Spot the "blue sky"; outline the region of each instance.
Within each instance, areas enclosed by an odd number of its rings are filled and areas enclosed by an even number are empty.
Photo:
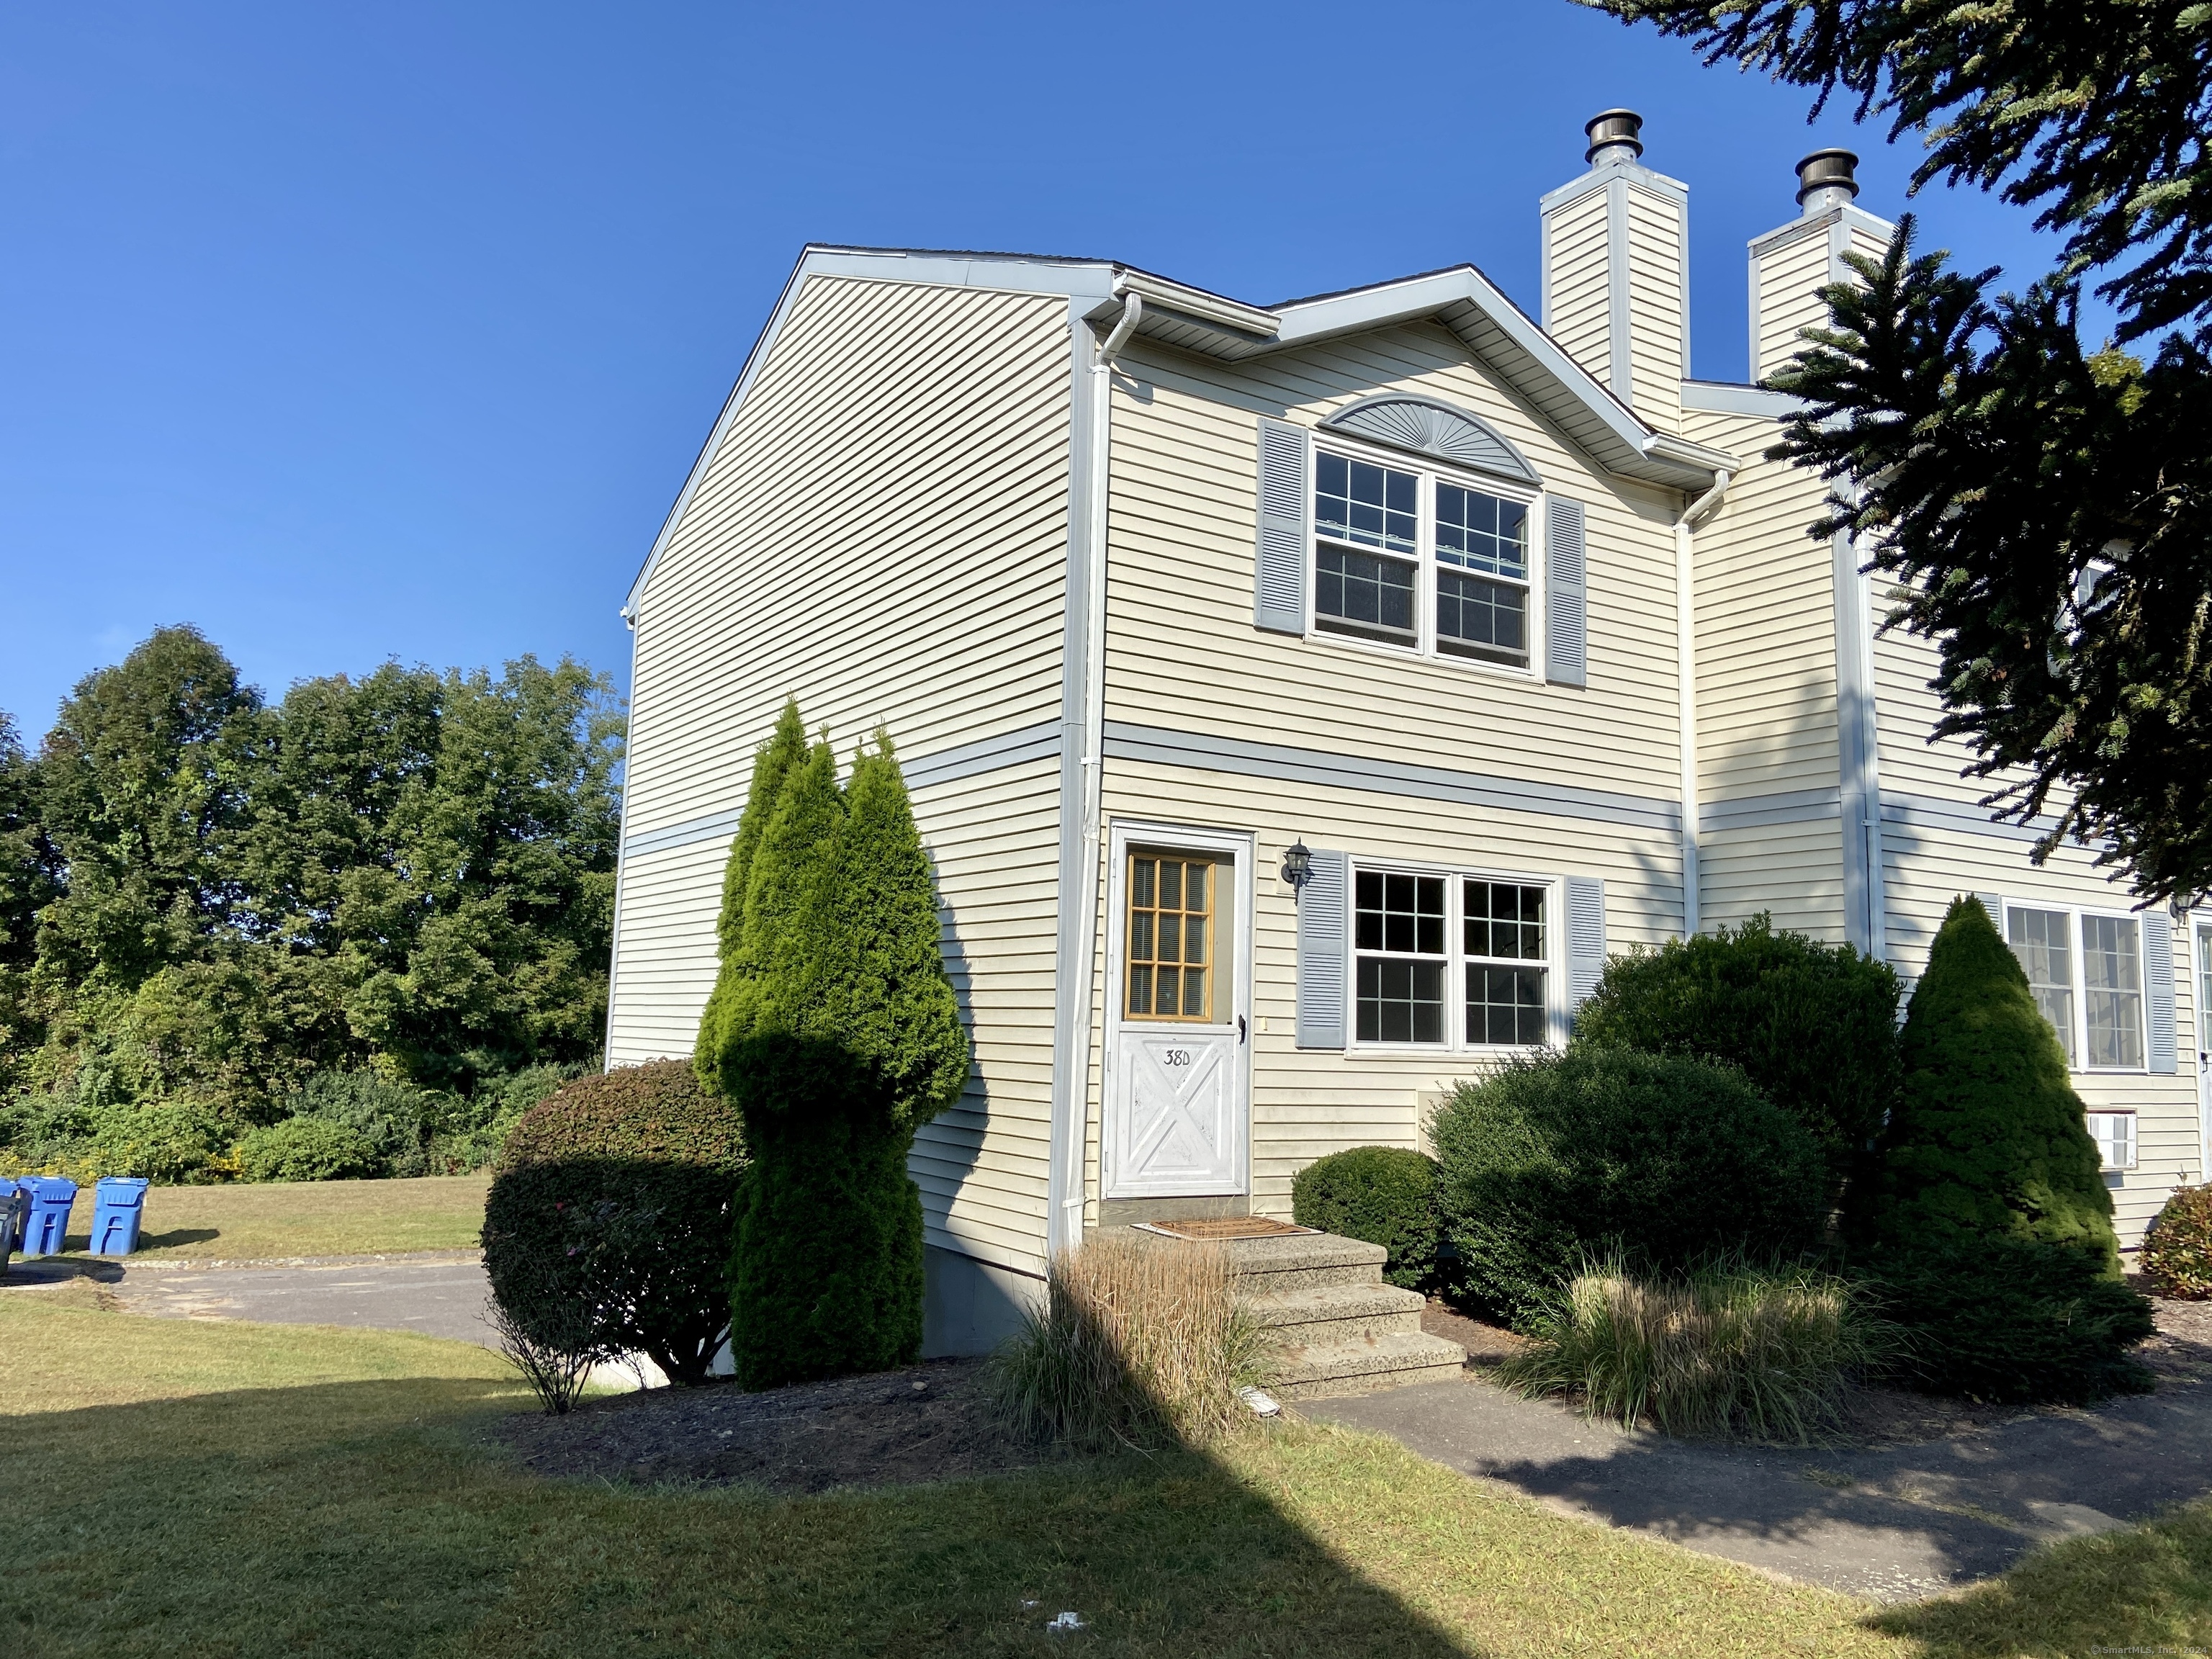
[[[807,240],[1099,255],[1262,303],[1472,259],[1534,311],[1536,197],[1581,171],[1581,122],[1617,103],[1646,114],[1647,162],[1692,185],[1695,369],[1711,379],[1744,374],[1744,241],[1793,215],[1791,163],[1822,143],[1859,149],[1867,207],[1894,215],[1917,148],[1890,149],[1839,110],[1808,129],[1805,98],[1559,0],[1018,6],[392,3],[348,8],[198,2],[0,8],[0,702],[33,742],[72,684],[165,622],[195,622],[273,696],[295,678],[401,660],[443,666],[570,653],[624,680],[628,640],[615,611],[799,250]],[[2048,258],[2022,214],[1977,194],[1932,191],[1919,204],[1929,240],[2028,277]]]

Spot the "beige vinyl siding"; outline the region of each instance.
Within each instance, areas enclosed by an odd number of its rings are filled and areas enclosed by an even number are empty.
[[[1255,891],[1245,896],[1253,919],[1252,1200],[1255,1212],[1288,1217],[1291,1178],[1316,1158],[1358,1145],[1417,1146],[1419,1097],[1481,1070],[1475,1056],[1398,1055],[1366,1052],[1301,1051],[1295,1047],[1296,899],[1278,875],[1283,849],[1297,838],[1315,848],[1539,877],[1596,876],[1605,880],[1609,950],[1656,943],[1680,932],[1674,840],[1667,834],[1352,789],[1281,783],[1195,769],[1115,760],[1106,765],[1103,796],[1107,823],[1120,819],[1249,832],[1256,836]],[[1097,1111],[1091,1113],[1086,1188],[1094,1200],[1098,1189]],[[1104,1052],[1103,1008],[1094,1002],[1094,1055]]]
[[[1803,233],[1758,256],[1755,293],[1758,348],[1754,379],[1762,379],[1779,368],[1802,348],[1801,330],[1826,324],[1827,313],[1818,291],[1829,282],[1829,233],[1826,219],[1809,222]]]
[[[1546,313],[1547,331],[1568,354],[1602,381],[1609,379],[1610,323],[1606,197],[1601,188],[1559,210],[1545,222],[1549,279]]]
[[[1680,422],[1680,386],[1687,373],[1682,240],[1683,208],[1668,198],[1632,187],[1627,191],[1632,365],[1635,408],[1648,422],[1668,430],[1678,429]]]
[[[1069,472],[1070,337],[1064,298],[817,276],[801,291],[639,599],[625,833],[630,843],[670,836],[683,844],[624,861],[609,1051],[615,1060],[689,1052],[714,972],[714,927],[726,854],[757,747],[788,696],[845,757],[880,724],[909,761],[994,736],[1042,727],[1059,718]],[[967,1098],[918,1140],[915,1164],[931,1242],[1034,1273],[1042,1258],[1058,802],[1057,761],[1045,760],[915,790],[916,818],[939,876],[949,951],[973,1019],[978,1068]]]
[[[1376,333],[1227,370],[1163,351],[1128,354],[1124,368],[1142,390],[1117,390],[1114,416],[1105,719],[1646,796],[1671,804],[1679,794],[1671,520],[1677,496],[1601,479],[1471,362],[1464,346],[1440,326]],[[1547,686],[1524,675],[1327,638],[1299,641],[1251,626],[1256,414],[1267,410],[1312,427],[1331,410],[1384,389],[1423,392],[1474,410],[1519,447],[1550,487],[1587,508],[1589,689]]]

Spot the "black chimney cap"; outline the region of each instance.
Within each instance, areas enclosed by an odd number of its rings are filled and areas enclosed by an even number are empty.
[[[1808,196],[1817,190],[1839,186],[1855,198],[1860,190],[1854,175],[1858,157],[1849,149],[1830,149],[1813,152],[1796,164],[1800,184],[1796,200],[1802,205]]]
[[[1584,131],[1590,142],[1585,152],[1585,162],[1594,159],[1600,149],[1615,145],[1626,145],[1634,155],[1640,156],[1644,149],[1639,137],[1643,118],[1634,111],[1623,108],[1602,112],[1586,124]]]

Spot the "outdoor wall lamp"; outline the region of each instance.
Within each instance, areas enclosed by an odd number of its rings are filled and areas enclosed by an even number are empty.
[[[1285,850],[1280,872],[1281,878],[1293,889],[1294,894],[1301,890],[1311,878],[1311,853],[1299,839]]]

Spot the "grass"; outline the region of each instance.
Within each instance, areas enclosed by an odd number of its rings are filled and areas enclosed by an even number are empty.
[[[243,1260],[472,1249],[477,1248],[489,1173],[460,1176],[384,1180],[154,1187],[146,1194],[138,1255],[156,1259]],[[76,1253],[89,1249],[94,1194],[87,1185],[73,1206],[65,1248]]]
[[[397,1334],[145,1319],[104,1310],[94,1286],[76,1288],[0,1294],[0,1441],[7,1444],[12,1523],[8,1571],[0,1577],[0,1630],[41,1656],[226,1654],[623,1656],[629,1654],[1007,1656],[1067,1651],[1042,1626],[1064,1608],[1089,1620],[1084,1650],[1106,1656],[1436,1656],[1505,1653],[1915,1655],[1918,1642],[1867,1628],[1863,1607],[1636,1536],[1568,1520],[1420,1460],[1385,1439],[1290,1425],[1240,1434],[1212,1454],[1122,1455],[1000,1480],[804,1498],[540,1481],[484,1443],[487,1414],[522,1408],[527,1396],[477,1348]]]

